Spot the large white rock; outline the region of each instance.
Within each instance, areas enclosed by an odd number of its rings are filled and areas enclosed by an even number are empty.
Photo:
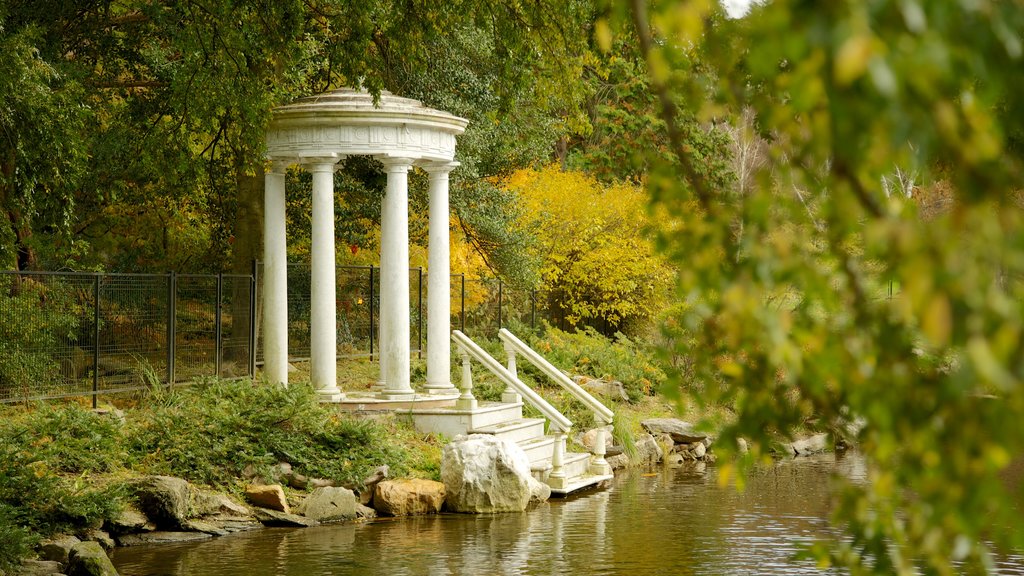
[[[523,511],[532,500],[546,500],[550,495],[550,487],[538,481],[531,476],[528,457],[518,445],[486,434],[476,434],[467,436],[458,436],[450,443],[444,447],[441,465],[441,477],[446,489],[446,505],[452,512],[485,513]]]

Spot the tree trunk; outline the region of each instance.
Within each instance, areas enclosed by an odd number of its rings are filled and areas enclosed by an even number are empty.
[[[254,262],[261,257],[263,242],[264,178],[261,172],[255,175],[247,173],[241,166],[236,173],[238,199],[234,231],[232,274],[252,275]],[[255,307],[256,315],[254,319],[250,319],[250,300],[257,294],[250,294],[249,284],[234,279],[232,286],[232,297],[230,310],[232,321],[228,335],[230,342],[238,344],[249,341],[250,321],[255,321],[257,340],[251,343],[254,348],[258,346],[261,307],[258,299]],[[245,347],[237,345],[228,348],[225,359],[233,364],[244,373],[248,360],[248,351]]]

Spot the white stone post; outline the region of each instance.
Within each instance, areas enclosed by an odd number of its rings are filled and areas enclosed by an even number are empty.
[[[516,349],[510,344],[506,343],[504,347],[508,358],[508,370],[514,377],[518,378],[516,362]],[[507,386],[502,394],[501,401],[505,403],[517,403],[522,402],[522,396],[511,386]]]
[[[381,366],[385,387],[380,393],[382,399],[402,399],[415,395],[410,383],[409,256],[408,237],[408,172],[414,162],[412,158],[382,158],[387,176],[387,188],[382,207],[380,337]]]
[[[312,173],[311,284],[311,379],[320,401],[339,402],[344,396],[337,386],[336,274],[335,245],[334,176],[336,157],[307,159],[306,169]]]
[[[461,410],[474,410],[479,406],[472,392],[473,386],[471,360],[469,353],[465,350],[460,348],[459,351],[462,362],[462,369],[461,394],[456,403],[456,409]]]
[[[602,420],[596,420],[598,425],[589,466],[589,473],[596,475],[608,475],[612,473],[611,467],[607,462],[605,458],[606,453],[607,431],[605,428],[606,424]]]
[[[457,391],[451,381],[450,338],[450,267],[449,214],[449,172],[459,164],[457,162],[428,164],[425,168],[429,175],[429,225],[427,299],[427,364],[426,389],[428,393],[437,394],[453,393]]]
[[[273,161],[271,170],[265,174],[264,223],[264,259],[262,275],[263,305],[263,340],[264,374],[268,382],[287,386],[288,380],[287,323],[287,271],[285,197],[285,179],[286,161]]]
[[[554,489],[566,489],[568,485],[568,480],[564,468],[564,457],[566,449],[566,441],[567,435],[565,431],[561,430],[557,430],[553,432],[554,438],[553,452],[551,461],[552,465],[552,469],[549,475],[547,482],[550,487]]]

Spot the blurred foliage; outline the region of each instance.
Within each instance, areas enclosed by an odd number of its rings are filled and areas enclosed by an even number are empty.
[[[993,573],[989,547],[1020,549],[1024,544],[1024,521],[1012,498],[1000,472],[1024,452],[1024,429],[1017,422],[1024,406],[1022,317],[1024,258],[1020,136],[1024,122],[1020,101],[1024,6],[1019,2],[920,2],[916,0],[812,3],[780,0],[754,6],[746,18],[729,21],[710,0],[605,5],[599,31],[637,36],[665,128],[672,163],[653,159],[646,183],[659,207],[679,219],[662,243],[681,270],[674,354],[690,359],[689,373],[704,387],[707,401],[733,404],[738,420],[715,446],[728,447],[735,436],[758,439],[768,447],[767,433],[792,430],[810,419],[845,430],[852,423],[864,424],[857,439],[871,466],[867,483],[842,485],[834,516],[846,535],[814,548],[821,566],[842,565],[853,574],[914,574]],[[766,142],[768,158],[745,194],[709,178],[685,137],[685,116],[732,123],[750,110],[754,118],[752,131]],[[888,183],[898,174],[917,174],[920,182],[897,188]],[[719,471],[725,482],[737,469],[725,463]]]

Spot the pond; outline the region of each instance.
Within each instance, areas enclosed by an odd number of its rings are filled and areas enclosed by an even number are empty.
[[[112,558],[122,576],[291,575],[535,575],[568,574],[765,575],[838,574],[792,558],[800,546],[828,534],[830,476],[834,471],[856,480],[865,478],[864,461],[857,454],[781,461],[752,473],[744,492],[718,486],[715,468],[700,465],[674,469],[631,470],[618,473],[610,488],[547,503],[522,514],[484,515],[442,515],[300,529],[268,529],[191,544],[117,550]],[[1024,557],[1004,557],[1000,563],[1000,574],[1024,574]]]

